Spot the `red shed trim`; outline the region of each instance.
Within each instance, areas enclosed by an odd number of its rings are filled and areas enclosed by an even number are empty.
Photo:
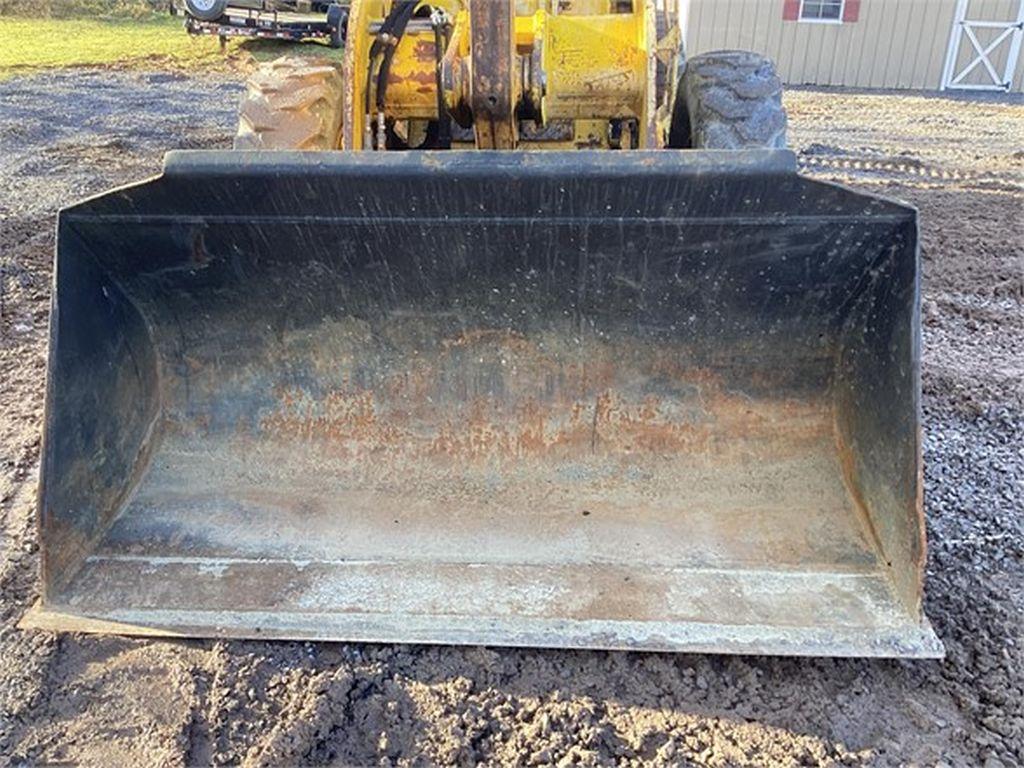
[[[842,12],[841,23],[854,23],[859,20],[861,0],[844,0],[842,7]],[[784,0],[783,7],[783,21],[801,21],[802,0]],[[840,23],[840,20],[835,20],[830,23]],[[810,19],[804,19],[806,22]]]

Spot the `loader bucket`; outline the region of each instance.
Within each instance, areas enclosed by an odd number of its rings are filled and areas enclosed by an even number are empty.
[[[905,206],[799,177],[790,152],[667,152],[171,153],[161,177],[88,200],[60,214],[40,507],[44,597],[26,624],[67,630],[180,635],[800,654],[928,657],[942,653],[921,608],[924,549],[920,481],[917,214]]]

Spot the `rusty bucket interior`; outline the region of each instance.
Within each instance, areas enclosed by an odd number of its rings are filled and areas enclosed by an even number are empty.
[[[555,152],[551,153],[171,153],[161,177],[88,200],[60,214],[40,511],[44,596],[25,624],[59,629],[153,634],[826,655],[935,656],[942,650],[921,610],[924,544],[920,494],[917,215],[905,206],[799,177],[790,152]]]

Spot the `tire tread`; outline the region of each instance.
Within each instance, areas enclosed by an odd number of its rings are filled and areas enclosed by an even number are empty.
[[[716,51],[695,56],[687,62],[683,78],[680,83],[689,125],[689,147],[710,149],[785,148],[787,119],[782,99],[783,85],[771,60],[759,54],[745,51]]]
[[[261,65],[249,79],[239,106],[239,122],[234,144],[235,149],[290,150],[322,151],[339,148],[342,125],[344,82],[341,64],[327,59],[294,57],[285,57]]]

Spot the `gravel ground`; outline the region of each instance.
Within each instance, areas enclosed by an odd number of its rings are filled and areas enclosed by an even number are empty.
[[[924,264],[925,487],[930,543],[926,609],[948,651],[944,662],[802,659],[333,644],[135,640],[19,631],[15,623],[38,595],[37,548],[31,512],[38,468],[54,214],[59,205],[156,171],[166,148],[228,146],[239,85],[217,74],[188,79],[176,74],[77,70],[0,82],[0,651],[0,763],[113,765],[527,763],[745,765],[1016,765],[1024,763],[1024,215],[1024,105],[1017,101],[795,91],[788,96],[793,140],[807,172],[907,200],[921,208]]]

